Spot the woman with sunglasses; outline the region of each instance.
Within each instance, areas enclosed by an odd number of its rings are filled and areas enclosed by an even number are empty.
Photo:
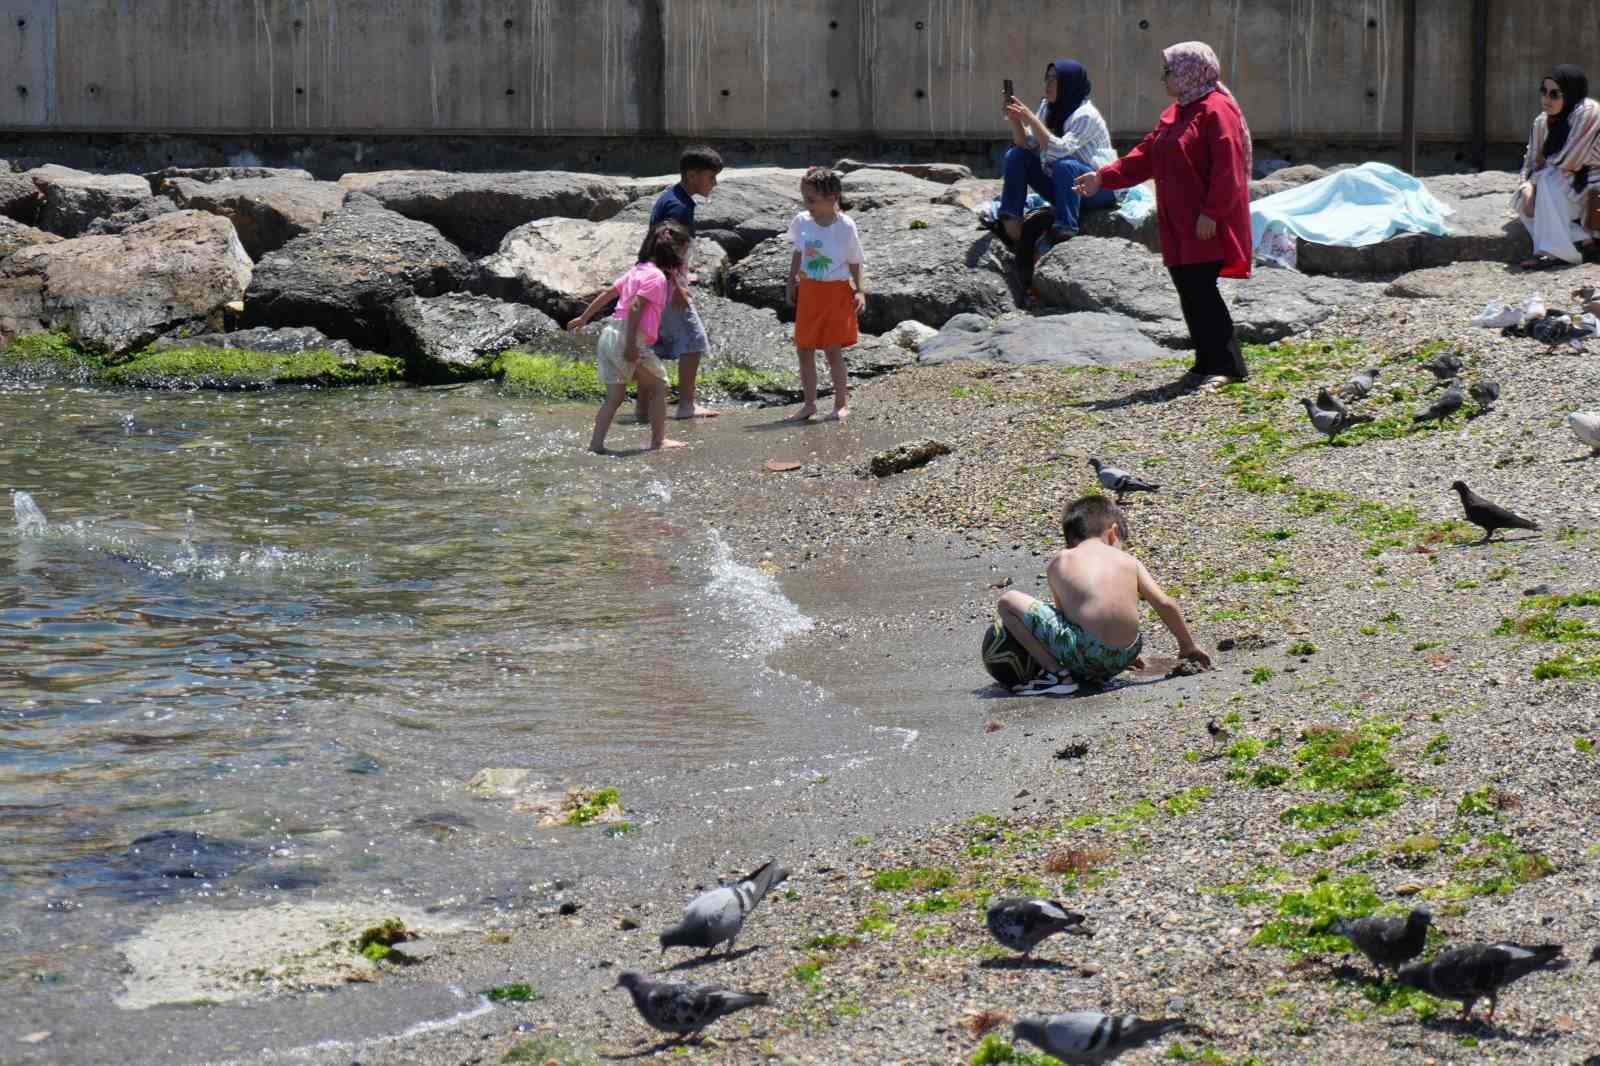
[[[1229,312],[1217,287],[1218,277],[1249,278],[1253,245],[1249,205],[1252,144],[1248,126],[1234,96],[1220,81],[1220,64],[1212,48],[1201,42],[1184,42],[1164,50],[1163,84],[1175,102],[1164,111],[1156,128],[1127,155],[1077,180],[1078,193],[1089,197],[1104,189],[1123,189],[1154,178],[1157,190],[1158,222],[1163,258],[1175,285],[1196,352],[1195,366],[1185,375],[1180,387],[1213,389],[1244,378],[1246,370]]]
[[[1523,183],[1513,198],[1513,204],[1533,240],[1534,256],[1520,264],[1523,269],[1540,269],[1580,263],[1583,257],[1576,244],[1596,236],[1581,226],[1588,195],[1600,195],[1600,105],[1588,97],[1588,81],[1582,68],[1571,65],[1557,65],[1540,85],[1542,113],[1536,117],[1522,166]]]
[[[1081,210],[1114,207],[1116,198],[1109,190],[1091,197],[1081,197],[1074,189],[1075,179],[1116,158],[1106,123],[1090,99],[1091,84],[1086,69],[1075,60],[1059,59],[1046,66],[1043,97],[1036,113],[1013,95],[1005,100],[1005,114],[1012,131],[1013,145],[1006,153],[999,219],[1008,240],[1014,244],[1021,238],[1025,202],[1030,186],[1052,205],[1056,215],[1051,238],[1057,244],[1078,233]]]

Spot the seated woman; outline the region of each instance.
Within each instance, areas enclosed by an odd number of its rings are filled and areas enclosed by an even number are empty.
[[[1576,243],[1595,237],[1580,225],[1589,195],[1600,195],[1600,105],[1588,97],[1588,83],[1584,71],[1575,65],[1559,65],[1543,80],[1540,88],[1542,112],[1535,120],[1522,167],[1523,182],[1512,202],[1533,239],[1535,255],[1521,264],[1524,269],[1540,269],[1583,261]]]
[[[1115,160],[1116,156],[1106,124],[1089,98],[1091,85],[1083,65],[1064,58],[1051,63],[1046,69],[1044,98],[1037,114],[1012,95],[1004,106],[1014,142],[1004,158],[1004,179],[999,216],[1008,239],[1014,243],[1021,237],[1023,215],[1029,186],[1051,203],[1057,216],[1051,240],[1053,244],[1077,234],[1082,209],[1107,208],[1115,204],[1115,195],[1107,189],[1085,199],[1072,188],[1077,178]]]

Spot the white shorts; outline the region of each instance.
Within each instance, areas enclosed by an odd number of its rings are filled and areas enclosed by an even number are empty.
[[[597,361],[600,380],[605,385],[624,385],[635,378],[666,382],[666,372],[658,357],[649,347],[641,345],[637,363],[630,367],[625,358],[625,323],[613,318],[606,321],[597,345]]]

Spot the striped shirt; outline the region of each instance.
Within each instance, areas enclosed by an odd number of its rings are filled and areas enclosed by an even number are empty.
[[[1105,121],[1091,101],[1086,100],[1066,119],[1061,136],[1052,136],[1042,148],[1033,133],[1027,133],[1027,144],[1040,152],[1041,162],[1047,165],[1069,157],[1097,169],[1115,161],[1117,157]],[[1043,116],[1049,100],[1041,100],[1037,113]]]
[[[1548,116],[1542,113],[1536,118],[1526,150],[1521,172],[1524,179],[1530,178],[1538,171],[1546,167],[1558,167],[1573,175],[1586,166],[1591,168],[1587,177],[1588,189],[1593,190],[1600,186],[1600,104],[1591,98],[1585,98],[1574,110],[1569,119],[1569,134],[1561,151],[1546,160],[1543,154],[1543,147],[1548,131]]]

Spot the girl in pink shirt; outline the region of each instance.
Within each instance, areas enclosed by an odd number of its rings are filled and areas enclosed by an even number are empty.
[[[605,438],[616,413],[626,399],[629,380],[636,381],[641,400],[649,414],[652,449],[686,447],[685,443],[666,438],[666,372],[658,357],[647,347],[657,340],[661,319],[671,292],[669,276],[675,273],[686,259],[690,238],[687,230],[677,223],[660,223],[646,241],[639,262],[591,302],[581,315],[567,323],[567,330],[579,330],[615,298],[618,307],[604,327],[597,346],[598,373],[608,392],[598,412],[589,448],[596,453],[605,454]]]

